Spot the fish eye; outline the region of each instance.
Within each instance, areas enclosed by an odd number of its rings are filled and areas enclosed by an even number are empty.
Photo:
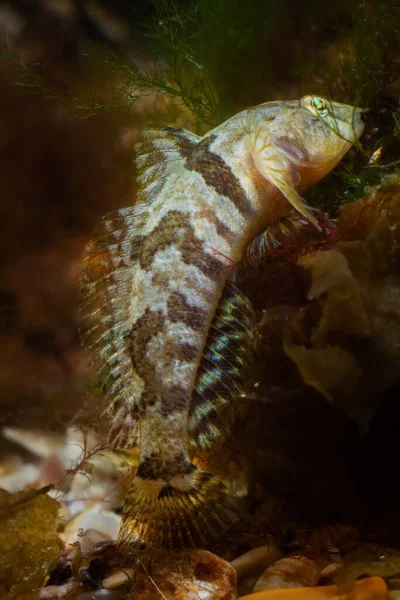
[[[314,97],[316,98],[313,98],[311,103],[314,109],[315,108],[321,116],[326,116],[328,112],[327,102],[323,99],[318,97]]]

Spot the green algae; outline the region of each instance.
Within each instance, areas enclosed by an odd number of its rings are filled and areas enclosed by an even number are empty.
[[[57,531],[59,503],[47,495],[29,492],[19,492],[12,495],[0,489],[0,581],[5,587],[9,598],[13,598],[20,594],[25,598],[27,593],[32,592],[42,585],[46,576],[54,567],[63,549],[63,545]]]

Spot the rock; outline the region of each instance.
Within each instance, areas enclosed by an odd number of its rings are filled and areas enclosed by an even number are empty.
[[[245,596],[252,593],[255,586],[260,576],[259,573],[257,576],[253,575],[246,576],[246,577],[239,582],[238,581],[238,585],[237,592],[239,597],[244,596]]]
[[[37,486],[40,482],[40,469],[35,465],[28,463],[20,466],[13,472],[0,477],[0,488],[12,493],[18,492],[27,488]]]
[[[75,592],[78,592],[82,585],[78,582],[71,580],[62,585],[52,585],[39,589],[38,594],[39,600],[52,600],[62,598]]]
[[[283,555],[282,551],[279,549],[275,540],[271,538],[270,543],[253,549],[233,560],[230,564],[236,570],[237,578],[240,579],[253,570],[258,567],[263,567],[265,568],[276,561],[280,559]]]
[[[371,543],[359,543],[355,548],[346,555],[344,565],[334,578],[334,583],[351,583],[361,576],[380,577],[387,578],[392,577],[400,572],[400,551],[392,548]]]
[[[234,569],[229,563],[207,551],[201,550],[192,550],[183,552],[170,552],[160,551],[152,556],[151,569],[147,576],[142,577],[138,580],[132,600],[153,600],[160,597],[170,600],[233,600],[237,597],[235,593],[236,585],[236,573]]]
[[[65,529],[61,536],[66,543],[71,544],[78,542],[86,547],[82,551],[91,551],[86,546],[91,543],[92,546],[98,542],[112,540],[116,539],[120,525],[121,517],[113,512],[103,509],[101,504],[95,504],[86,510],[72,518],[70,522],[66,525]]]
[[[325,579],[332,579],[342,567],[342,565],[338,563],[331,563],[321,570],[320,574],[320,578]]]
[[[11,598],[30,594],[41,585],[48,573],[50,566],[57,563],[63,552],[64,548],[57,531],[59,503],[45,494],[32,490],[10,494],[4,490],[0,490],[0,582],[4,585],[6,597]]]
[[[331,586],[307,587],[290,589],[270,590],[256,593],[246,596],[241,597],[240,600],[388,600],[387,587],[383,579],[376,577],[371,577],[356,582],[349,589],[342,586]]]
[[[400,578],[397,574],[397,576],[389,578],[387,581],[387,583],[389,591],[398,591],[396,592],[400,593]]]
[[[55,454],[59,453],[63,447],[65,442],[65,438],[64,434],[56,433],[50,433],[40,430],[33,430],[21,429],[13,427],[4,427],[2,433],[5,438],[15,443],[20,445],[29,452],[41,458],[46,459]]]
[[[314,550],[318,550],[328,555],[334,563],[337,562],[341,562],[342,554],[345,554],[351,550],[358,542],[359,534],[356,528],[348,525],[338,524],[315,529],[312,533],[310,542]]]
[[[317,585],[319,577],[318,571],[313,561],[303,556],[298,556],[294,557],[290,557],[279,560],[269,567],[262,575],[254,587],[254,592],[260,592],[266,590],[300,587],[313,586]]]
[[[134,569],[128,568],[124,569],[117,569],[109,573],[102,581],[102,587],[106,589],[114,589],[122,586],[130,582],[133,578],[135,572]]]

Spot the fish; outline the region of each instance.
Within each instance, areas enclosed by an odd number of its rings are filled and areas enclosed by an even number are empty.
[[[318,227],[317,213],[300,195],[310,186],[330,172],[363,132],[362,109],[309,94],[300,99],[268,102],[242,111],[200,137],[186,130],[166,125],[145,128],[135,149],[139,189],[136,204],[105,216],[86,253],[82,282],[85,310],[91,323],[85,334],[106,385],[106,401],[101,420],[107,443],[119,449],[140,445],[139,464],[124,503],[121,526],[117,542],[121,552],[133,553],[156,548],[202,547],[225,531],[237,518],[237,505],[224,480],[196,466],[194,457],[217,453],[232,431],[235,420],[235,406],[252,349],[255,317],[250,302],[235,284],[235,274],[249,244],[268,227],[294,212]]]

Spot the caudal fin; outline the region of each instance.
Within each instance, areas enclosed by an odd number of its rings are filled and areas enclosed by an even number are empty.
[[[168,483],[159,479],[146,479],[136,476],[126,498],[118,541],[119,550],[128,553],[155,548],[177,549],[187,547],[202,547],[223,533],[237,519],[235,503],[224,482],[210,473],[195,468],[192,472],[174,476]]]

